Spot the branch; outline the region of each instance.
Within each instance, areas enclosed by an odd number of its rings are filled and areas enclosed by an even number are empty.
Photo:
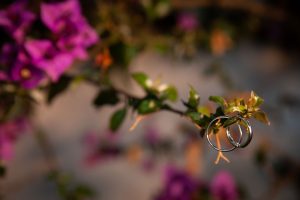
[[[227,162],[229,163],[231,161],[222,153],[224,152],[218,151],[218,155],[216,159],[215,164],[218,164],[221,158]],[[221,145],[219,135],[220,134],[216,134],[217,147],[220,149],[221,149]]]

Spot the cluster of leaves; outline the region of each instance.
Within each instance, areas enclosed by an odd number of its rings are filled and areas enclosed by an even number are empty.
[[[210,113],[208,108],[203,106],[199,105],[200,101],[200,97],[195,90],[191,87],[188,102],[183,102],[188,108],[186,112],[187,116],[191,118],[193,122],[202,127],[201,134],[202,136],[207,128],[210,122],[215,118],[219,116],[228,116],[228,119],[222,119],[218,121],[211,127],[214,133],[217,133],[220,127],[224,127],[225,128],[235,123],[242,123],[239,117],[245,118],[246,119],[253,118],[259,121],[269,125],[270,123],[265,113],[261,111],[260,107],[263,102],[263,99],[257,95],[252,91],[250,98],[246,101],[242,98],[236,98],[230,101],[226,101],[223,97],[217,96],[210,96],[209,100],[217,104],[218,106],[215,113]]]
[[[110,126],[111,130],[116,131],[120,126],[124,120],[126,116],[128,108],[131,108],[135,111],[140,115],[144,115],[152,113],[161,110],[166,109],[170,109],[166,101],[171,101],[173,102],[177,100],[177,91],[175,87],[171,85],[164,84],[160,84],[159,81],[152,81],[146,74],[142,73],[134,73],[132,76],[135,81],[145,90],[146,95],[142,98],[138,98],[126,93],[122,91],[119,91],[111,87],[101,90],[97,96],[94,100],[94,105],[98,107],[105,105],[115,105],[119,103],[121,99],[120,96],[121,95],[125,96],[125,105],[120,109],[115,112],[112,116],[110,122]]]
[[[179,114],[188,118],[199,127],[201,127],[201,134],[203,134],[212,120],[219,116],[229,116],[229,118],[220,120],[218,123],[213,124],[212,129],[216,134],[220,127],[226,127],[231,125],[240,121],[237,116],[247,119],[252,118],[256,119],[264,123],[269,124],[269,121],[264,112],[261,111],[260,107],[264,100],[252,92],[250,98],[246,101],[242,98],[237,98],[231,101],[226,101],[223,97],[217,96],[210,96],[209,100],[217,104],[218,106],[215,111],[216,112],[211,113],[209,107],[200,105],[200,96],[193,87],[190,88],[188,100],[182,102],[186,107],[186,111],[182,111],[172,108],[168,103],[177,101],[177,91],[174,86],[166,84],[160,84],[160,82],[151,80],[145,73],[133,73],[132,77],[143,89],[145,92],[145,96],[141,98],[138,98],[124,92],[118,91],[112,87],[100,91],[100,92],[94,101],[95,106],[112,105],[116,105],[121,100],[120,95],[125,96],[125,105],[111,116],[110,127],[113,131],[117,130],[125,119],[128,109],[131,109],[139,115],[145,115],[159,111],[165,110]]]

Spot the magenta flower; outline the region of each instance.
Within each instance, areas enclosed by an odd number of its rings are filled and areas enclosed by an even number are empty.
[[[12,4],[7,8],[5,9],[0,11],[0,26],[18,42],[22,42],[24,39],[26,31],[28,30],[35,18],[35,15],[31,12],[25,9],[25,4],[21,2],[17,2]]]
[[[8,82],[11,81],[9,75],[9,66],[11,66],[13,65],[16,58],[17,52],[18,54],[18,49],[17,45],[9,44],[10,43],[5,43],[2,47],[0,53],[0,64],[2,67],[1,71],[0,72],[0,81],[4,81]]]
[[[57,45],[60,50],[67,52],[71,54],[76,58],[83,59],[87,59],[87,53],[86,49],[98,41],[98,36],[94,29],[89,25],[86,19],[82,16],[80,6],[78,0],[68,0],[63,2],[57,3],[43,3],[41,7],[41,14],[42,20],[45,24],[54,34],[57,39]]]
[[[85,163],[90,166],[99,163],[110,160],[113,158],[117,157],[122,153],[122,149],[119,143],[118,139],[116,135],[110,132],[102,136],[101,136],[97,133],[93,132],[89,132],[85,137],[83,141],[87,148],[87,154],[85,158]]]
[[[192,31],[196,29],[198,27],[199,23],[198,19],[196,14],[187,12],[186,12],[179,14],[179,15],[177,19],[177,25],[179,28],[180,29],[184,31]]]
[[[0,81],[7,81],[8,79],[8,77],[6,73],[2,71],[0,71]]]
[[[12,81],[20,83],[23,88],[27,89],[31,89],[37,87],[45,76],[44,72],[41,70],[35,67],[30,58],[22,51],[20,51],[17,56],[16,60],[13,66],[11,67],[10,72],[10,78]]]
[[[0,135],[0,162],[1,160],[5,160],[7,161],[12,159],[13,155],[13,142],[8,138],[4,136],[3,137],[1,133]]]
[[[172,168],[168,167],[167,170],[165,184],[163,191],[154,199],[159,200],[191,200],[193,197],[197,192],[197,191],[201,185],[198,180],[196,180],[192,177],[186,172],[182,171]]]
[[[215,200],[235,200],[239,199],[238,195],[238,191],[234,180],[232,176],[227,172],[226,171],[222,171],[217,174],[216,174],[211,183],[210,188],[211,193]]]
[[[73,57],[68,53],[65,53],[60,51],[56,48],[54,46],[50,41],[46,40],[30,40],[25,43],[25,48],[32,59],[32,61],[36,67],[45,72],[53,81],[57,81],[62,74],[70,67],[73,61]]]
[[[13,158],[14,150],[13,146],[14,144],[22,133],[28,129],[29,125],[27,120],[23,118],[20,118],[15,120],[3,123],[0,124],[0,161],[2,160],[7,161]]]
[[[160,142],[161,138],[159,136],[159,132],[153,127],[148,127],[144,136],[144,138],[145,142],[151,146],[155,146],[156,145]]]
[[[17,44],[7,43],[6,43],[1,47],[0,58],[0,64],[6,68],[7,70],[9,67],[9,66],[13,65],[13,64],[15,61],[20,48]]]
[[[10,81],[19,83],[23,88],[29,89],[34,88],[39,85],[39,84],[44,77],[44,73],[40,69],[36,68],[32,62],[32,59],[27,55],[22,47],[15,44],[10,44],[6,43],[8,44],[4,44],[1,50],[0,57],[0,64],[4,67],[4,71],[1,71],[2,77],[3,77],[5,81]]]

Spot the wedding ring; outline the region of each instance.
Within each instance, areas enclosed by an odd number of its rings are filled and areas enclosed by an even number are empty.
[[[239,148],[243,148],[245,147],[251,142],[253,134],[252,128],[248,120],[247,120],[240,116],[238,116],[236,117],[246,125],[246,129],[247,137],[245,141],[243,142],[242,143],[242,139],[238,139],[240,140],[237,142],[234,140],[230,132],[230,127],[227,127],[226,129],[226,133],[227,137],[232,145],[235,147]],[[238,127],[240,135],[243,137],[243,132],[240,124],[238,122]]]
[[[220,116],[215,118],[209,123],[209,124],[206,130],[206,135],[208,143],[212,146],[215,150],[223,152],[228,152],[232,151],[237,148],[239,148],[239,145],[234,145],[232,144],[235,143],[236,143],[232,136],[231,135],[229,130],[228,127],[226,128],[227,138],[229,139],[230,143],[232,146],[231,148],[223,148],[219,147],[212,143],[212,142],[209,137],[210,131],[211,133],[210,129],[214,122],[221,119],[227,119],[231,117],[225,116]],[[240,144],[241,140],[242,142],[242,138],[243,134],[242,131],[239,131],[240,135],[237,144]],[[227,136],[229,135],[230,137]]]

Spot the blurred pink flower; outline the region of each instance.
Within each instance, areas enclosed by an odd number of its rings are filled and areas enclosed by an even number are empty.
[[[47,40],[30,40],[25,43],[25,48],[31,57],[33,62],[35,66],[45,72],[52,80],[53,81],[57,81],[62,74],[70,67],[73,61],[73,57],[71,54],[64,52],[60,51],[55,47],[51,41]]]
[[[147,128],[145,133],[144,135],[144,139],[146,143],[152,146],[153,146],[157,145],[160,141],[160,138],[159,133],[157,129],[151,126]]]
[[[95,132],[88,132],[85,136],[83,142],[87,149],[87,153],[85,157],[85,163],[88,165],[92,165],[109,160],[118,156],[122,153],[122,149],[119,143],[119,138],[114,134],[109,131],[104,135],[100,135],[99,133]]]
[[[182,12],[184,13],[180,13],[177,19],[177,25],[181,30],[186,31],[192,31],[198,28],[199,22],[196,14],[189,12]]]
[[[0,71],[0,81],[7,81],[8,79],[8,77],[6,73],[2,71]]]
[[[15,43],[5,43],[2,47],[0,54],[0,65],[4,66],[3,71],[0,71],[0,80],[6,81],[10,81],[19,83],[23,88],[29,89],[37,87],[41,81],[45,76],[43,71],[36,67],[32,61],[33,61],[28,55],[25,51],[22,46]]]
[[[217,200],[235,200],[239,199],[238,196],[238,192],[236,184],[233,178],[229,173],[225,171],[221,171],[216,174],[211,183],[210,188],[212,196]]]
[[[0,123],[0,160],[8,161],[8,160],[12,159],[14,153],[14,149],[13,147],[14,143],[18,140],[19,136],[26,131],[29,127],[29,122],[24,118],[20,118],[15,120],[2,123]]]
[[[22,2],[17,2],[12,4],[7,8],[5,9],[0,11],[0,27],[3,27],[5,31],[13,37],[17,42],[21,42],[23,41],[25,36],[25,32],[28,30],[35,18],[35,15],[31,12],[27,10],[26,9],[25,4]]]
[[[10,70],[10,78],[12,81],[20,83],[22,87],[26,88],[27,89],[31,89],[37,87],[45,76],[44,72],[35,66],[31,58],[22,50],[18,52],[16,59]]]
[[[85,59],[88,57],[86,49],[87,48],[96,43],[99,39],[97,34],[95,30],[89,25],[87,21],[81,13],[80,5],[78,0],[67,0],[67,1],[56,3],[42,3],[41,10],[41,16],[42,20],[45,24],[54,34],[57,39],[57,45],[59,49],[63,51],[68,52],[78,59]]]
[[[190,175],[187,172],[176,169],[173,167],[168,167],[166,171],[166,177],[164,184],[164,188],[160,193],[155,199],[156,200],[191,200],[193,197],[202,186],[202,185],[199,180],[198,180],[194,178]]]
[[[13,142],[8,138],[1,135],[0,136],[0,160],[11,160],[13,156]]]

